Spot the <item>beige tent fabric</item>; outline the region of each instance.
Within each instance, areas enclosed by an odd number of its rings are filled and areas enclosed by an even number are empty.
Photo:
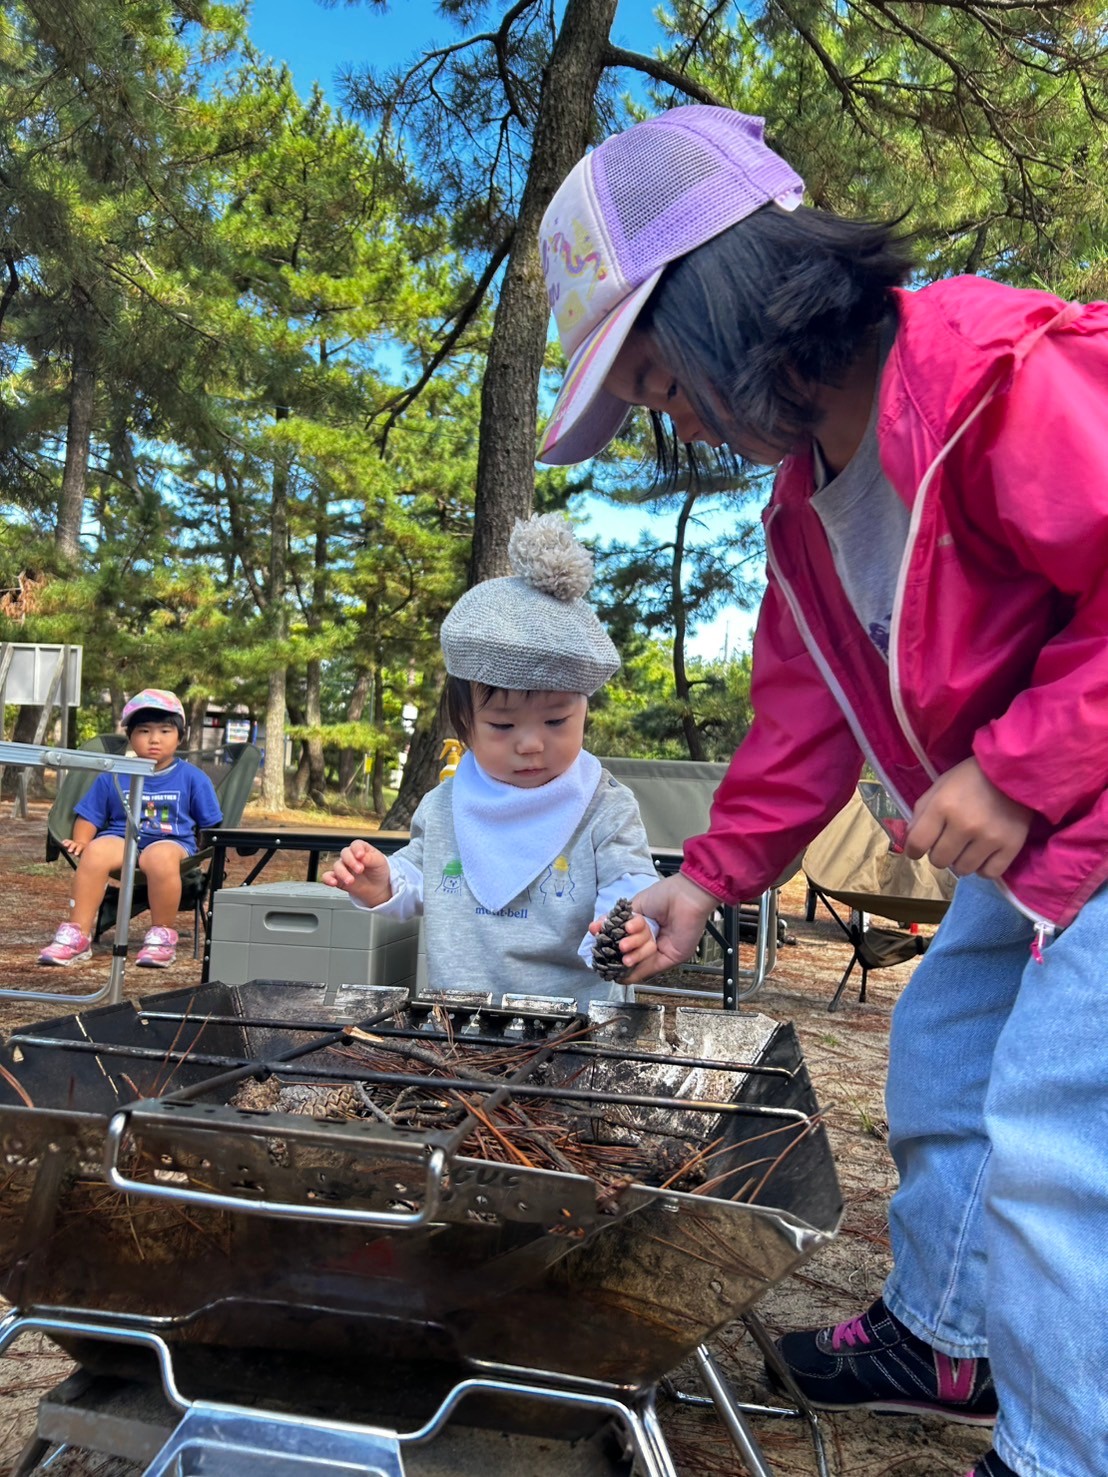
[[[805,850],[801,864],[806,877],[827,895],[851,908],[880,915],[901,922],[939,923],[952,897],[956,878],[946,869],[936,869],[927,860],[915,861],[889,850],[889,838],[856,791],[847,805]]]

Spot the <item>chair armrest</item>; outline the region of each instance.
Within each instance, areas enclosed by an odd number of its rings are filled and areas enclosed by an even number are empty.
[[[48,828],[46,833],[45,860],[51,862],[63,857],[71,867],[75,869],[77,865],[77,859],[62,845],[62,839],[57,836]]]

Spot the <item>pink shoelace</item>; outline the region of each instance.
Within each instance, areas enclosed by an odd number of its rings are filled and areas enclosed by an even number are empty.
[[[864,1314],[837,1325],[833,1330],[831,1341],[832,1349],[837,1351],[844,1344],[849,1347],[856,1344],[867,1345],[871,1342],[865,1327]]]

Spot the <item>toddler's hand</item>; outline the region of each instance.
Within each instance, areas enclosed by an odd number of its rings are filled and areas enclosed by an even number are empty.
[[[1002,876],[1025,843],[1034,811],[1005,796],[987,779],[975,758],[970,758],[941,776],[920,799],[914,810],[904,846],[905,854],[915,860],[926,855],[937,868],[949,868],[958,876],[976,874],[993,880]]]
[[[69,855],[78,859],[85,849],[85,843],[76,841],[70,838],[62,841],[61,846]]]
[[[635,968],[628,981],[632,983],[649,978],[692,957],[703,933],[706,921],[720,905],[719,900],[679,872],[656,883],[637,894],[632,900],[633,906],[660,925],[660,931],[652,949],[644,956],[642,964]]]
[[[356,840],[343,849],[333,867],[324,874],[322,880],[326,885],[343,889],[357,901],[368,907],[375,907],[389,900],[393,894],[387,857],[364,840]]]

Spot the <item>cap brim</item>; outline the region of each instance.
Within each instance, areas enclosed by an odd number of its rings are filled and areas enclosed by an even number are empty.
[[[581,462],[599,453],[617,435],[632,407],[604,389],[604,383],[640,312],[665,268],[659,268],[604,318],[572,355],[536,457],[540,463],[558,466]]]

